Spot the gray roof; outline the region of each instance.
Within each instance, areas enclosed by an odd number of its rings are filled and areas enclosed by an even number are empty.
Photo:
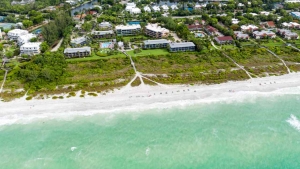
[[[196,45],[192,42],[184,42],[180,43],[170,43],[170,48],[185,47],[189,47],[194,46]]]
[[[95,35],[102,35],[111,34],[115,33],[111,30],[107,31],[92,31],[92,34]]]
[[[73,39],[72,38],[71,43],[78,44],[79,44],[86,41],[87,39],[84,37],[79,37],[75,39]]]
[[[64,53],[70,53],[83,52],[87,52],[85,51],[91,52],[91,47],[84,47],[80,48],[66,48],[64,51]]]
[[[156,44],[169,43],[169,41],[165,39],[159,39],[155,40],[145,40],[144,43],[146,45]]]

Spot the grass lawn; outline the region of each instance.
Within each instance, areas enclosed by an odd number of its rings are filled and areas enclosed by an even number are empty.
[[[82,58],[76,58],[66,59],[67,62],[71,62],[90,61],[95,60],[106,59],[115,58],[122,57],[126,57],[124,54],[120,53],[116,55],[113,55],[104,57],[100,57],[93,53],[91,56]]]
[[[227,44],[229,45],[224,45],[218,46],[219,48],[224,49],[233,49],[238,48],[232,44]]]
[[[142,52],[135,54],[133,50],[132,51],[128,51],[127,53],[132,56],[140,56],[155,55],[164,55],[169,54],[168,50],[166,49],[150,49],[148,50],[142,50]]]
[[[285,44],[282,42],[270,42],[266,43],[262,43],[260,44],[268,47],[268,46],[271,47],[278,46],[282,46]]]
[[[241,46],[249,46],[256,45],[254,43],[249,41],[250,42],[241,42]]]
[[[123,37],[123,40],[126,41],[130,41],[130,39],[135,38],[143,38],[150,39],[150,38],[143,35],[140,35],[136,36],[127,36]]]

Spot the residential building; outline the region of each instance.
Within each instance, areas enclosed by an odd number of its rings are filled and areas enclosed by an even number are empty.
[[[115,27],[117,35],[135,35],[139,33],[140,33],[141,30],[141,26],[138,24],[135,24],[131,25],[119,25]]]
[[[148,6],[146,6],[143,8],[145,12],[151,12],[151,8]]]
[[[118,47],[123,48],[124,47],[124,43],[121,41],[118,42]]]
[[[238,24],[240,21],[238,19],[232,18],[232,24]]]
[[[154,12],[159,12],[160,11],[160,7],[158,6],[153,6],[152,8]]]
[[[259,14],[255,13],[248,13],[253,16],[257,16]]]
[[[94,39],[95,38],[110,38],[114,37],[114,33],[113,30],[108,30],[110,31],[92,31],[92,33],[91,33]]]
[[[7,33],[7,35],[10,40],[17,40],[20,36],[25,35],[29,33],[27,30],[18,29],[14,29],[10,31]]]
[[[71,42],[71,46],[75,47],[80,46],[87,44],[87,38],[85,37],[77,37],[79,38],[72,39]]]
[[[127,3],[126,6],[125,10],[131,13],[132,14],[137,14],[141,13],[141,10],[138,8],[137,8],[135,3],[133,2],[131,3]]]
[[[79,57],[83,57],[91,55],[91,48],[89,47],[83,47],[79,48],[66,48],[64,51],[64,55],[69,58]]]
[[[171,43],[169,44],[169,48],[170,52],[178,52],[191,51],[195,51],[195,44],[192,42],[184,42],[180,43]]]
[[[283,29],[279,29],[278,28],[277,33],[284,38],[289,40],[292,39],[299,39],[299,37],[297,33],[295,32],[290,31],[292,30]]]
[[[21,46],[20,49],[20,55],[23,55],[24,54],[32,56],[32,55],[39,54],[40,52],[40,48],[41,42],[31,42],[33,43],[29,42],[31,43],[26,43]]]
[[[268,16],[270,13],[271,12],[264,11],[260,12],[261,15],[265,15]]]
[[[263,22],[260,24],[268,28],[276,28],[276,26],[274,22],[272,21],[266,21],[268,22]]]
[[[191,24],[193,25],[187,25],[187,26],[190,31],[194,31],[203,30],[203,25],[195,24]]]
[[[295,18],[300,19],[300,12],[291,12],[290,15]]]
[[[69,3],[71,5],[75,5],[77,3],[73,0],[69,0],[65,1],[65,3]]]
[[[202,7],[200,4],[196,4],[194,7],[194,9],[196,9],[200,10]]]
[[[83,13],[84,14],[81,14],[73,16],[73,20],[76,21],[80,21],[86,17],[87,15]]]
[[[34,34],[30,33],[28,34],[19,36],[17,40],[18,47],[19,46],[21,46],[26,43],[31,42],[29,41],[33,38],[34,38],[38,37]]]
[[[147,35],[152,37],[157,38],[167,37],[169,34],[169,30],[165,28],[163,28],[159,26],[157,25],[159,24],[149,24],[144,28],[146,28],[145,33]]]
[[[249,39],[249,35],[247,34],[242,33],[244,32],[238,31],[234,31],[234,33],[236,37],[236,39],[240,40],[241,39]]]
[[[86,13],[94,16],[98,15],[97,14],[97,11],[93,11],[91,10]]]
[[[286,0],[283,2],[288,3],[300,3],[300,0]]]
[[[168,12],[169,8],[167,5],[162,5],[161,7],[164,12]]]
[[[257,26],[253,25],[242,25],[241,27],[241,31],[246,32],[251,32],[255,31],[259,29]]]
[[[108,22],[103,21],[103,23],[102,21],[99,25],[100,28],[110,28],[113,26]]]
[[[214,38],[217,43],[220,44],[232,43],[233,42],[233,38],[230,36],[222,36],[220,37],[216,37]]]
[[[268,37],[271,38],[275,38],[276,36],[276,34],[275,33],[270,31],[263,30],[261,31],[254,31],[253,33],[253,37],[256,39],[260,39]]]
[[[155,40],[147,40],[143,42],[143,47],[144,49],[159,48],[166,48],[168,47],[169,41],[165,39],[159,39]]]
[[[287,23],[288,22],[283,22],[282,25],[284,27],[298,29],[300,29],[300,24],[295,22],[291,22]]]
[[[244,7],[245,5],[241,3],[238,3],[238,7]]]
[[[34,0],[25,0],[17,1],[15,0],[11,2],[11,5],[24,5],[28,4],[33,3],[36,1]]]
[[[171,5],[171,9],[173,10],[177,10],[178,9],[177,5],[173,5],[175,4]]]
[[[218,35],[218,30],[215,28],[211,26],[207,26],[205,29],[205,30],[209,35],[213,36]]]

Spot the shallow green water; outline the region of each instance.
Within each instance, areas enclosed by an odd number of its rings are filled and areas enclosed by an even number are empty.
[[[186,107],[161,110],[150,110],[145,112],[135,113],[126,112],[115,114],[102,114],[86,117],[80,117],[67,121],[63,120],[39,121],[28,124],[18,124],[0,127],[0,168],[11,169],[21,168],[26,169],[42,168],[47,169],[108,168],[149,168],[153,169],[164,168],[182,169],[187,168],[217,168],[289,168],[300,168],[300,132],[287,122],[292,113],[300,120],[300,96],[278,96],[274,97],[254,99],[242,102],[205,104]]]

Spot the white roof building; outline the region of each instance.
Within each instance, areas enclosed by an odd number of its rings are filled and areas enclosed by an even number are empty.
[[[132,14],[137,14],[141,13],[141,10],[139,8],[135,7],[133,8],[130,9],[132,10],[128,11]]]
[[[260,31],[254,31],[253,33],[253,37],[254,35],[255,39],[261,39],[265,37],[275,38],[276,36],[276,34],[275,33],[270,31],[262,30],[263,31],[258,32]]]
[[[157,25],[159,24],[149,24],[145,27],[146,29],[146,34],[149,36],[159,38],[166,37],[168,36],[170,31],[168,29],[160,27],[160,26]]]
[[[251,14],[253,16],[257,16],[259,14],[255,13],[248,13]]]
[[[258,27],[254,25],[243,25],[242,24],[241,29],[244,33],[244,31],[249,31],[258,30]]]
[[[127,3],[126,6],[125,10],[131,13],[132,14],[137,14],[141,13],[141,10],[138,8],[137,8],[135,3],[133,2],[131,3]]]
[[[146,6],[143,8],[145,12],[151,12],[151,8],[148,6]]]
[[[139,24],[134,24],[132,25],[118,25],[115,27],[117,35],[134,35],[138,33],[139,31],[140,33],[141,27]]]
[[[282,25],[283,27],[294,28],[300,28],[300,24],[295,22],[291,22],[287,23],[288,22],[283,22]]]
[[[175,4],[171,5],[171,9],[174,10],[178,9],[177,5],[173,5]]]
[[[136,4],[133,2],[129,3],[127,3],[126,6],[129,7],[136,7]]]
[[[244,4],[240,3],[238,3],[238,7],[241,7],[246,6]]]
[[[162,5],[161,7],[163,10],[164,11],[168,11],[169,9],[170,8],[166,5]]]
[[[40,48],[41,42],[35,42],[31,43],[27,43],[23,44],[20,48],[20,54],[23,55],[21,54],[32,55],[39,54],[40,52]]]
[[[203,7],[201,5],[197,4],[193,7],[196,9],[201,9]]]
[[[160,11],[160,7],[158,6],[154,6],[152,7],[154,11],[155,12],[156,12]]]
[[[118,25],[114,28],[117,30],[126,30],[135,29],[139,29],[142,27],[138,24],[134,24],[132,25]]]
[[[75,39],[73,39],[71,40],[71,44],[80,45],[81,45],[85,44],[87,40],[86,37],[79,37]]]
[[[232,18],[232,24],[238,24],[239,22],[239,20],[238,19]]]
[[[7,33],[7,35],[10,40],[17,40],[19,36],[25,35],[29,33],[27,30],[18,29],[14,29],[10,31]]]
[[[17,40],[18,45],[21,46],[26,43],[31,42],[29,41],[33,38],[34,38],[38,37],[34,34],[30,33],[28,34],[19,36]]]
[[[103,23],[102,21],[99,25],[100,28],[108,28],[113,26],[108,22],[103,21]]]
[[[270,13],[271,12],[263,11],[261,12],[260,13],[260,14],[268,16]]]
[[[285,0],[285,3],[299,3],[300,1],[300,0]]]

